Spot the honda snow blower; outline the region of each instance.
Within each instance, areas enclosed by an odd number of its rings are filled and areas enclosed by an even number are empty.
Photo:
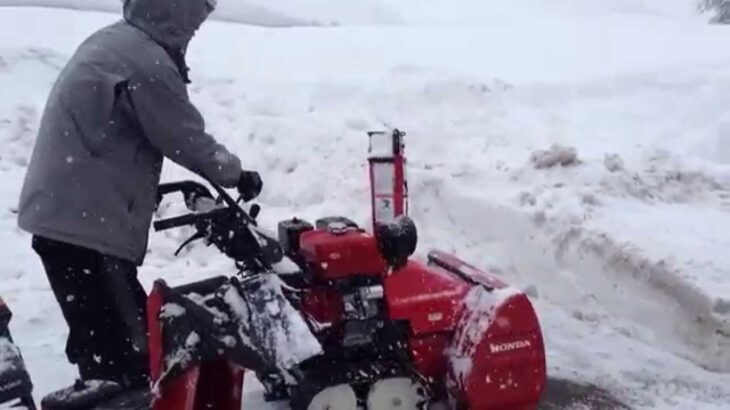
[[[212,184],[216,197],[204,185],[189,181],[161,185],[161,196],[181,191],[191,214],[154,222],[156,231],[186,226],[195,227],[192,240],[201,239],[215,246],[236,263],[238,275],[217,277],[179,287],[171,287],[161,280],[156,281],[148,301],[149,347],[153,385],[150,391],[137,393],[146,407],[156,410],[240,410],[245,368],[254,373],[264,386],[266,400],[288,400],[294,410],[354,410],[427,409],[431,403],[444,402],[452,409],[493,410],[536,410],[546,381],[546,367],[543,340],[537,317],[527,296],[492,276],[444,252],[431,251],[424,262],[413,258],[418,235],[414,223],[407,215],[408,196],[405,169],[404,132],[370,132],[370,174],[373,224],[372,234],[345,217],[327,217],[312,223],[296,218],[279,222],[277,239],[260,228],[255,220],[261,208],[254,204],[248,212],[222,189]],[[62,401],[43,403],[44,410],[79,408],[144,408],[126,404],[134,401],[127,392],[101,404],[71,407]],[[74,387],[77,396],[93,387],[87,382]]]

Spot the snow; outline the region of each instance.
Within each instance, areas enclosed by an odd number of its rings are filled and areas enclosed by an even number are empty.
[[[244,284],[244,290],[253,285],[254,292],[250,292],[243,296],[235,287],[229,287],[225,292],[223,298],[240,324],[239,334],[245,343],[249,343],[263,351],[264,357],[274,364],[286,376],[299,364],[312,357],[322,353],[322,347],[309,328],[301,315],[288,301],[283,294],[283,284],[277,275],[264,275],[256,278],[252,284]]]
[[[269,27],[284,27],[318,25],[322,23],[303,19],[278,12],[263,5],[256,5],[249,2],[233,1],[221,1],[217,9],[211,18],[215,20],[226,21]],[[123,0],[0,0],[0,6],[13,7],[41,7],[96,11],[116,13],[121,13]]]
[[[473,366],[472,359],[479,343],[494,322],[494,313],[513,296],[519,294],[518,290],[511,287],[489,290],[482,286],[475,286],[466,295],[464,301],[465,312],[457,324],[457,329],[467,329],[459,332],[459,338],[452,340],[448,351],[450,366],[455,373],[456,378],[462,385],[468,378]]]
[[[342,4],[320,0],[239,1],[253,26],[214,22],[205,25],[190,47],[191,95],[207,119],[209,130],[241,157],[246,168],[260,170],[264,181],[262,226],[273,227],[278,220],[295,216],[312,220],[325,215],[346,215],[366,227],[370,213],[366,169],[367,131],[398,127],[406,132],[411,212],[419,230],[419,253],[436,246],[495,273],[518,289],[539,288],[540,299],[534,299],[547,344],[549,375],[606,387],[637,409],[724,409],[730,401],[730,300],[730,268],[726,255],[730,238],[730,114],[730,49],[726,48],[728,27],[706,24],[708,17],[694,14],[694,0],[428,0],[354,1]],[[27,236],[16,228],[14,209],[46,95],[64,62],[89,32],[118,19],[118,15],[53,9],[0,8],[0,141],[3,146],[0,162],[0,239],[4,245],[0,260],[1,293],[16,314],[10,328],[26,359],[38,396],[71,383],[75,371],[64,358],[66,327]],[[181,229],[152,235],[150,253],[140,275],[147,289],[160,276],[172,285],[235,272],[235,267],[213,249],[198,244],[178,259],[171,254],[191,232]],[[536,170],[529,157],[555,145],[574,148],[580,163]],[[259,409],[278,408],[262,402],[260,385],[248,377],[246,401]],[[190,174],[168,163],[164,180],[189,179]],[[102,2],[76,0],[76,6],[101,8]],[[182,209],[176,205],[160,209],[167,217]]]
[[[172,303],[164,304],[160,313],[159,318],[163,319],[164,318],[172,318],[179,317],[185,314],[186,311],[184,307],[183,307],[178,304]]]
[[[201,341],[201,336],[194,331],[191,331],[187,336],[183,345],[180,346],[175,350],[164,356],[164,370],[161,376],[154,383],[152,387],[152,391],[154,395],[159,395],[160,384],[167,380],[170,372],[177,371],[187,368],[189,363],[195,359],[195,356],[198,352],[198,346]]]
[[[6,338],[0,336],[0,374],[10,371],[15,369],[18,363],[19,351],[17,347]]]
[[[283,256],[282,260],[272,265],[273,270],[279,275],[293,275],[301,273],[301,268],[287,256]]]
[[[530,159],[536,169],[540,169],[551,168],[557,166],[570,166],[579,164],[576,150],[571,147],[565,147],[558,145],[553,145],[549,150],[538,150],[533,153]]]

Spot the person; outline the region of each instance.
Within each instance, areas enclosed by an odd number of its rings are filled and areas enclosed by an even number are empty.
[[[32,234],[32,247],[40,257],[50,284],[69,328],[66,350],[69,361],[78,366],[81,380],[99,379],[115,381],[127,387],[139,386],[149,382],[146,346],[145,292],[137,279],[137,267],[142,264],[146,253],[150,223],[157,204],[157,189],[164,157],[226,188],[237,188],[246,201],[260,194],[262,183],[258,172],[242,170],[240,160],[206,132],[203,117],[189,100],[186,88],[189,81],[185,55],[190,40],[215,6],[214,0],[126,0],[123,6],[124,20],[99,30],[82,43],[61,72],[48,98],[20,197],[18,223],[20,228]]]

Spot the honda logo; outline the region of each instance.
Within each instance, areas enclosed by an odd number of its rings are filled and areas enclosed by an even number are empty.
[[[495,344],[491,343],[489,344],[490,350],[492,354],[498,353],[502,353],[520,349],[528,348],[532,346],[529,340],[522,340],[518,341]]]

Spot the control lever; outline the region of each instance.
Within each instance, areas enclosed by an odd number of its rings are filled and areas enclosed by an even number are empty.
[[[197,231],[196,233],[181,244],[174,254],[176,257],[183,249],[183,248],[192,242],[196,240],[201,239],[205,237],[205,233],[201,231]]]
[[[255,221],[261,210],[261,209],[260,205],[256,204],[252,204],[248,212],[250,219]],[[243,200],[243,195],[241,195],[236,199],[236,204],[239,204],[246,201]]]
[[[249,215],[254,221],[260,213],[261,209],[260,205],[256,204],[254,204],[250,207],[249,211]]]

